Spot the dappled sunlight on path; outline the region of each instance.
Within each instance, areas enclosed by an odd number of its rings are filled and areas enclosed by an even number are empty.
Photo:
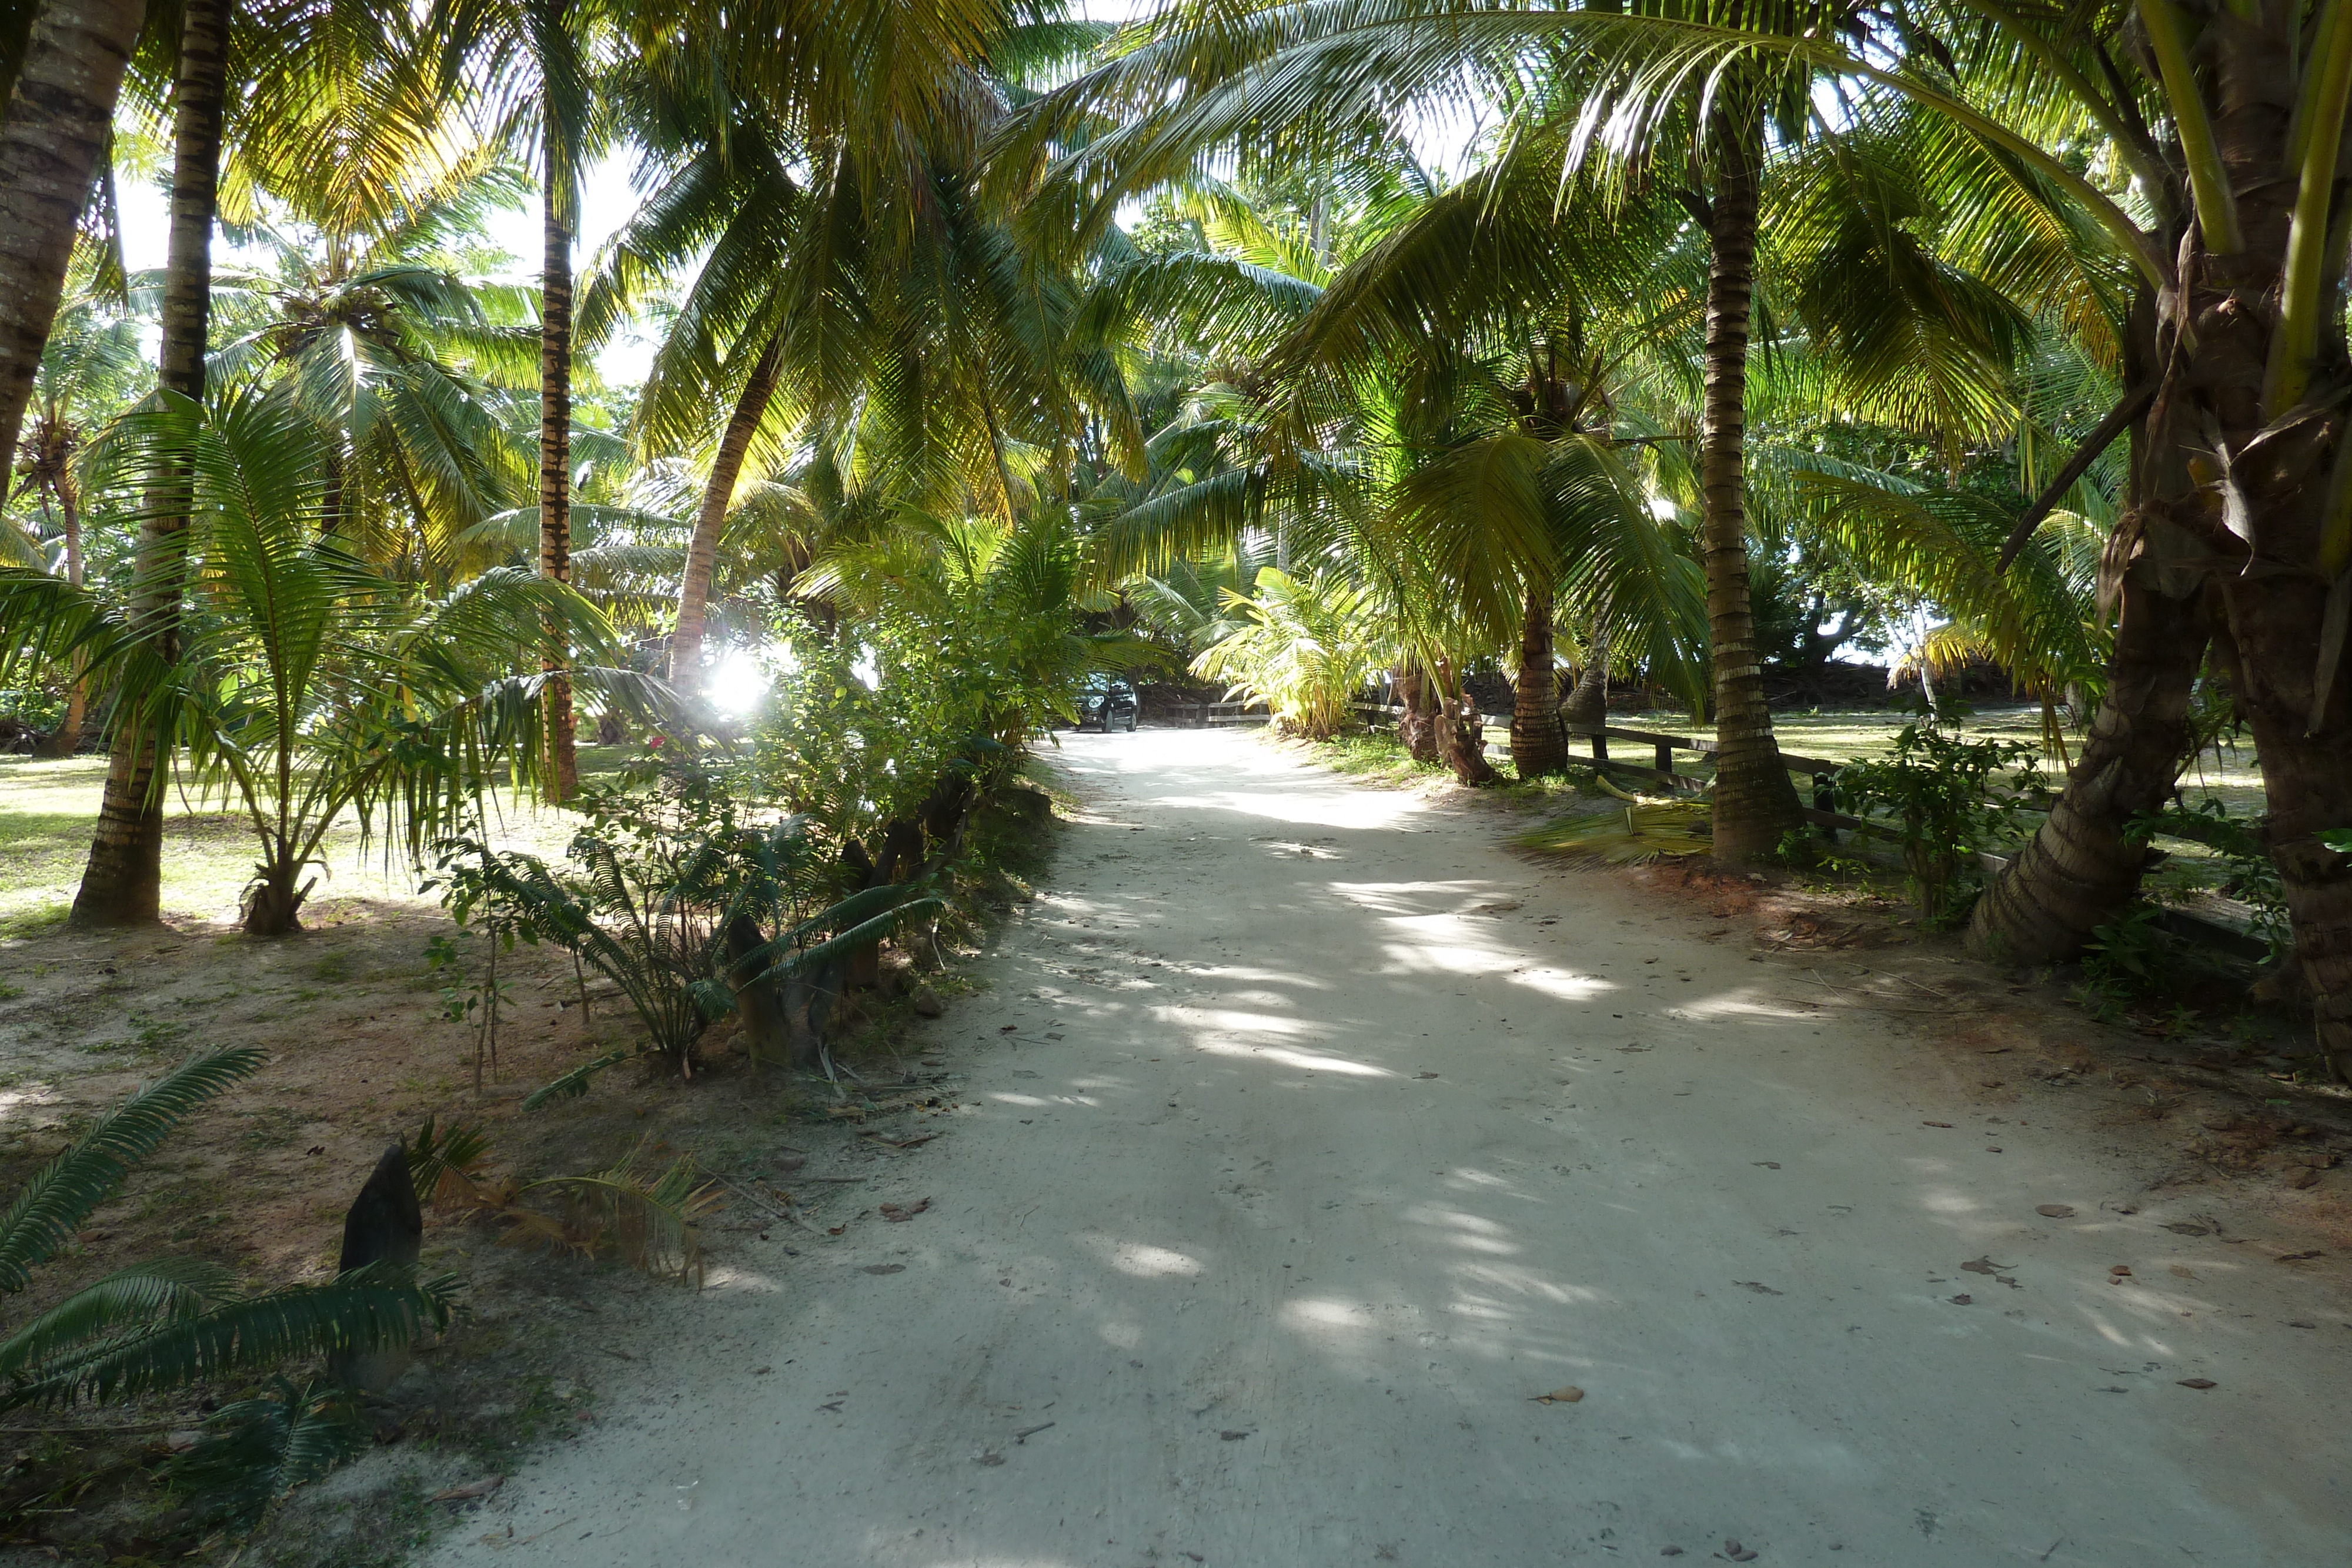
[[[530,1546],[450,1548],[446,1563],[980,1565],[1540,1564],[1710,1552],[1733,1537],[1781,1563],[2314,1563],[2341,1553],[2346,1440],[2324,1387],[2345,1354],[2270,1325],[2312,1310],[2294,1281],[2230,1274],[2226,1260],[2127,1293],[2105,1273],[2112,1253],[2193,1246],[2125,1211],[2064,1231],[2034,1218],[2053,1195],[2093,1214],[2125,1186],[2116,1165],[2060,1128],[2006,1127],[1994,1151],[1916,1104],[1876,1019],[1823,1016],[1792,969],[1759,963],[1605,878],[1534,865],[1498,849],[1490,821],[1342,784],[1229,734],[1066,737],[1058,760],[1092,803],[1045,890],[987,967],[992,988],[929,1027],[973,1077],[957,1130],[861,1189],[871,1201],[934,1200],[915,1223],[860,1221],[793,1261],[746,1245],[586,1437],[509,1486],[516,1536],[570,1521]],[[2203,1403],[2177,1382],[2197,1371],[2224,1385]]]

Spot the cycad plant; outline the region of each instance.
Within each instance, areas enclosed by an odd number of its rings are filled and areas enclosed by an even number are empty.
[[[476,813],[499,767],[517,783],[537,782],[546,753],[538,735],[540,674],[523,673],[551,626],[572,646],[614,652],[604,619],[567,587],[513,570],[492,570],[438,599],[426,599],[368,569],[320,527],[328,477],[327,447],[316,426],[275,398],[242,393],[205,410],[163,393],[162,406],[122,421],[131,470],[144,489],[173,492],[192,518],[177,595],[185,605],[169,631],[47,574],[0,571],[0,676],[18,664],[75,659],[119,692],[109,723],[140,738],[134,750],[184,758],[194,781],[242,810],[261,849],[245,902],[245,928],[259,936],[294,930],[328,831],[347,812],[403,840],[411,853],[469,813]],[[620,669],[593,668],[578,673],[618,700],[646,696],[643,680]],[[100,840],[128,824],[102,813]],[[159,800],[167,772],[156,769],[151,789]]]
[[[380,1263],[352,1270],[327,1283],[244,1294],[231,1270],[201,1259],[166,1258],[136,1262],[78,1291],[0,1340],[0,1406],[58,1405],[129,1400],[235,1373],[247,1373],[314,1353],[391,1348],[447,1325],[457,1283],[447,1277],[418,1281],[404,1267]],[[103,1116],[20,1189],[0,1219],[0,1293],[16,1294],[185,1115],[262,1066],[260,1051],[235,1047],[193,1059]]]
[[[912,920],[942,907],[919,879],[834,896],[840,872],[801,815],[759,825],[743,821],[724,780],[688,764],[659,768],[662,788],[647,795],[645,776],[583,797],[591,824],[575,837],[562,872],[528,854],[499,852],[469,837],[445,841],[436,883],[458,920],[484,915],[530,942],[552,942],[620,988],[646,1030],[643,1039],[601,1054],[530,1093],[526,1108],[584,1092],[595,1074],[633,1059],[657,1056],[684,1078],[695,1075],[698,1043],[711,1021],[739,1012],[755,1060],[770,1054],[825,1068],[822,986],[848,954],[870,948]]]

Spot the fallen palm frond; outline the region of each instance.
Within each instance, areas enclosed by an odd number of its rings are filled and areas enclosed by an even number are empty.
[[[1561,819],[1516,836],[1514,842],[1522,848],[1618,864],[1643,863],[1664,858],[1711,853],[1710,805],[1694,801],[1640,802],[1618,810]]]

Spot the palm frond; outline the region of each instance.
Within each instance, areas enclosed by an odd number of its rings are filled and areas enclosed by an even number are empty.
[[[1614,864],[1639,864],[1663,858],[1678,858],[1712,852],[1711,807],[1696,801],[1640,802],[1617,810],[1564,818],[1518,834],[1512,841],[1520,848]]]
[[[168,1320],[142,1333],[27,1364],[18,1385],[0,1396],[0,1407],[127,1400],[282,1362],[296,1356],[332,1351],[364,1351],[407,1345],[425,1332],[446,1328],[456,1304],[459,1281],[449,1274],[419,1281],[405,1266],[379,1262],[349,1271],[324,1284],[288,1287]]]
[[[186,1114],[261,1068],[266,1057],[257,1047],[234,1047],[194,1058],[101,1117],[21,1188],[0,1220],[0,1294],[23,1291],[32,1270],[50,1257],[97,1206],[111,1194],[130,1169],[151,1154]]]

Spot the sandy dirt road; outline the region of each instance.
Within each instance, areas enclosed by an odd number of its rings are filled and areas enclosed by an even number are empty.
[[[866,1218],[794,1260],[746,1239],[698,1299],[670,1301],[629,1345],[589,1433],[533,1461],[435,1560],[444,1563],[943,1568],[1561,1564],[1685,1557],[1790,1564],[2330,1564],[2352,1562],[2352,1343],[2340,1280],[2163,1225],[2182,1216],[2146,1186],[2143,1158],[2063,1107],[1971,1104],[1982,1065],[1946,1066],[1929,1017],[1824,1012],[1803,966],[1606,877],[1533,866],[1499,847],[1496,820],[1349,786],[1233,735],[1148,731],[1066,740],[1061,758],[1094,809],[1067,836],[1053,884],[984,966],[992,988],[929,1028],[971,1082],[954,1130],[859,1191],[873,1201],[933,1200],[910,1224]]]

